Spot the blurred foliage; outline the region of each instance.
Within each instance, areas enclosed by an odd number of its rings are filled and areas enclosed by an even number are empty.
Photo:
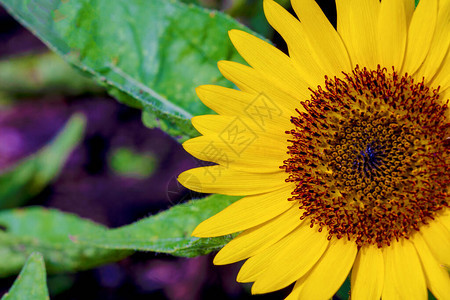
[[[48,300],[49,298],[46,282],[46,276],[44,260],[41,254],[37,252],[33,252],[28,258],[22,270],[8,293],[3,296],[1,300]]]
[[[194,4],[198,5],[199,4],[199,0],[181,0],[179,1],[187,4]]]
[[[224,60],[242,61],[227,37],[227,32],[233,28],[249,31],[246,27],[223,13],[173,1],[156,0],[145,3],[139,0],[119,0],[112,2],[105,0],[92,1],[84,0],[73,0],[69,1],[51,0],[39,1],[39,6],[34,5],[35,0],[1,0],[0,2],[20,21],[66,60],[89,75],[106,87],[110,93],[120,101],[129,105],[143,109],[145,113],[154,114],[157,118],[164,119],[172,135],[193,137],[197,135],[190,122],[190,118],[194,115],[206,114],[213,112],[198,101],[194,88],[202,84],[213,83],[231,87],[231,83],[224,79],[216,67],[217,61]],[[112,15],[115,22],[110,22]]]
[[[0,276],[4,277],[16,273],[21,267],[30,254],[37,251],[43,254],[49,273],[70,272],[87,269],[110,262],[117,261],[131,254],[133,251],[123,251],[101,248],[74,243],[74,236],[101,233],[105,232],[105,227],[71,214],[61,212],[57,210],[38,207],[29,207],[21,209],[4,210],[0,212],[0,224],[4,229],[0,234],[0,252],[2,259],[0,263]]]
[[[0,61],[0,94],[9,95],[9,97],[13,97],[41,94],[59,94],[71,96],[87,93],[99,93],[105,91],[99,85],[84,76],[69,65],[59,56],[51,52],[40,54],[34,54],[15,57]]]
[[[192,136],[191,134],[183,132],[174,127],[170,120],[166,120],[165,118],[160,118],[158,117],[150,111],[146,111],[144,110],[142,114],[142,121],[145,126],[149,128],[158,128],[165,132],[174,138],[180,143],[181,143],[191,138]]]
[[[53,0],[39,1],[39,9],[33,5],[36,1],[1,0],[8,10],[41,38],[54,50],[73,65],[95,79],[120,101],[143,110],[143,119],[149,127],[159,127],[180,140],[197,135],[190,123],[191,115],[211,113],[196,97],[194,87],[204,83],[216,83],[232,87],[218,72],[216,64],[220,59],[241,60],[226,37],[230,28],[248,29],[226,15],[191,5],[193,1],[187,6],[181,3],[158,0],[143,8],[138,0],[109,3],[75,0],[64,2]],[[0,233],[0,251],[5,259],[0,268],[3,276],[17,272],[29,254],[35,251],[43,252],[50,273],[79,270],[122,258],[136,249],[169,253],[181,256],[193,256],[207,253],[224,245],[231,238],[201,239],[190,237],[190,233],[199,222],[219,211],[237,198],[222,196],[211,196],[205,199],[191,202],[122,228],[107,231],[100,226],[61,212],[39,208],[0,212],[0,223],[6,230]],[[0,74],[5,78],[2,92],[15,95],[63,91],[68,94],[99,90],[97,86],[81,78],[51,54],[11,59],[0,64]],[[57,173],[56,165],[61,166],[68,152],[67,139],[72,136],[80,138],[84,122],[81,117],[76,117],[56,140],[53,147],[48,147],[3,174],[3,207],[15,207],[39,192]],[[110,155],[111,168],[122,175],[147,176],[155,170],[155,161],[148,155],[138,155],[128,149],[119,149]],[[100,246],[97,239],[88,245],[83,239],[87,235],[110,239],[117,235],[116,240],[105,240]],[[141,241],[142,245],[132,245],[135,238]],[[109,22],[112,14],[116,18],[114,23]],[[111,242],[121,244],[111,246]],[[79,237],[69,239],[71,235]]]
[[[171,254],[177,256],[192,257],[206,254],[212,251],[217,250],[224,246],[233,236],[228,236],[213,238],[202,238],[192,237],[191,234],[195,227],[202,221],[217,213],[238,199],[240,197],[233,197],[215,194],[205,198],[191,201],[187,203],[177,205],[167,210],[156,215],[145,218],[135,223],[122,227],[104,232],[99,232],[88,235],[80,235],[75,239],[82,244],[110,249],[122,249],[159,252]]]
[[[0,208],[10,208],[20,206],[37,194],[57,176],[72,151],[81,141],[86,123],[85,117],[77,113],[69,120],[65,126],[52,142],[38,152],[24,159],[15,165],[0,173]]]
[[[60,273],[58,274],[50,274],[47,279],[47,283],[49,291],[49,292],[51,296],[58,295],[67,291],[72,287],[75,281],[74,274],[70,274]]]
[[[158,161],[152,153],[138,153],[129,148],[121,147],[123,148],[114,149],[109,156],[109,164],[111,168],[115,173],[120,175],[124,177],[128,177],[140,179],[146,178],[151,176],[156,170]]]

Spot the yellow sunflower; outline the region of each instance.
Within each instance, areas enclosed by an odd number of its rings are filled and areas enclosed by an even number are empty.
[[[240,90],[211,85],[197,88],[199,98],[219,115],[196,116],[191,121],[202,135],[182,144],[187,151],[198,158],[217,164],[185,171],[178,180],[187,187],[200,192],[246,196],[202,223],[192,233],[198,237],[212,237],[242,232],[218,253],[214,260],[214,264],[227,264],[246,259],[237,277],[238,282],[253,282],[252,292],[256,294],[274,291],[296,282],[288,299],[330,299],[351,272],[351,299],[426,299],[428,289],[439,299],[450,299],[450,211],[449,207],[450,163],[450,132],[448,103],[450,96],[450,0],[422,0],[416,9],[412,0],[337,0],[337,32],[332,26],[314,0],[291,0],[297,19],[272,0],[264,0],[264,8],[268,22],[286,39],[289,57],[269,44],[245,32],[233,30],[229,33],[234,46],[250,66],[228,61],[219,62],[220,72]]]

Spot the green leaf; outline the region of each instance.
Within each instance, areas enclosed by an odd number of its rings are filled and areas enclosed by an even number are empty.
[[[129,249],[167,253],[177,256],[192,257],[206,254],[212,251],[217,250],[224,246],[233,237],[232,235],[215,238],[197,238],[191,236],[193,229],[202,221],[222,210],[227,206],[240,198],[220,195],[215,194],[199,200],[195,200],[175,206],[170,209],[153,216],[144,219],[130,225],[107,231],[101,234],[81,235],[76,238],[80,243],[111,249]]]
[[[194,4],[199,5],[199,0],[181,0],[179,1],[187,4]]]
[[[9,12],[69,62],[92,76],[108,88],[109,92],[120,101],[129,105],[142,108],[146,112],[166,121],[172,135],[190,137],[198,135],[190,122],[191,116],[212,113],[197,98],[194,88],[202,84],[216,84],[232,87],[231,83],[224,79],[216,67],[217,61],[224,60],[242,61],[228,38],[227,32],[234,28],[250,31],[238,22],[222,13],[175,1],[157,0],[72,0],[68,1],[54,0],[0,0]]]
[[[186,132],[182,131],[177,127],[173,125],[171,121],[166,119],[157,117],[154,113],[144,108],[142,115],[142,120],[143,124],[149,128],[158,128],[165,132],[174,138],[181,143],[198,134],[193,131],[191,132]]]
[[[40,253],[34,252],[28,258],[22,270],[8,293],[3,296],[1,300],[48,300],[49,298],[46,282],[46,274],[44,261],[42,256]]]
[[[37,194],[57,176],[71,152],[79,143],[83,135],[86,122],[84,115],[76,114],[69,120],[65,126],[52,142],[37,153],[27,158],[4,171],[0,175],[0,208],[9,208],[21,205],[29,199]]]
[[[30,254],[36,251],[42,253],[46,260],[47,268],[50,273],[56,273],[87,269],[106,263],[119,260],[129,255],[132,251],[119,251],[78,244],[73,242],[73,236],[100,233],[104,232],[106,228],[103,226],[70,214],[61,212],[57,210],[38,207],[29,207],[22,209],[14,209],[0,212],[0,224],[6,230],[0,233],[0,254],[2,258],[0,262],[0,276],[7,276],[17,272]]]
[[[415,5],[417,8],[417,4],[418,5],[420,0],[415,0]]]

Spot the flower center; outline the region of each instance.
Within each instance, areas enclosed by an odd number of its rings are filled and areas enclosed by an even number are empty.
[[[286,181],[297,183],[290,200],[298,201],[303,212],[302,219],[309,218],[312,226],[317,225],[320,231],[327,227],[329,240],[333,236],[355,240],[358,246],[375,244],[379,247],[390,244],[393,239],[406,238],[433,219],[445,207],[449,207],[450,163],[448,144],[450,125],[445,115],[448,105],[439,99],[439,88],[432,90],[422,82],[415,83],[410,75],[399,76],[395,71],[388,73],[387,69],[368,70],[357,67],[349,74],[345,74],[343,79],[325,77],[325,86],[312,91],[311,99],[301,103],[303,111],[297,110],[298,115],[291,118],[295,128],[287,132],[291,137],[288,152],[290,156],[281,167],[290,175]]]

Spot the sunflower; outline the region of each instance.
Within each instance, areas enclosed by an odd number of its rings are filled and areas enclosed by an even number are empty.
[[[220,265],[246,260],[237,277],[238,282],[253,282],[252,294],[267,293],[296,283],[287,299],[330,299],[351,272],[351,299],[426,299],[428,289],[439,299],[450,299],[450,216],[449,203],[450,167],[449,146],[450,50],[450,0],[421,0],[416,9],[412,0],[337,0],[337,31],[329,22],[314,0],[291,0],[297,19],[272,0],[264,0],[264,10],[268,21],[285,40],[289,51],[287,55],[264,41],[243,31],[233,30],[229,32],[232,43],[250,66],[223,60],[218,65],[222,74],[240,90],[211,85],[200,86],[197,90],[199,98],[218,114],[194,117],[191,122],[202,135],[183,143],[184,148],[195,157],[216,164],[188,170],[179,176],[179,181],[188,188],[205,193],[246,196],[199,225],[192,234],[198,237],[212,237],[241,232],[215,256],[214,263]]]

